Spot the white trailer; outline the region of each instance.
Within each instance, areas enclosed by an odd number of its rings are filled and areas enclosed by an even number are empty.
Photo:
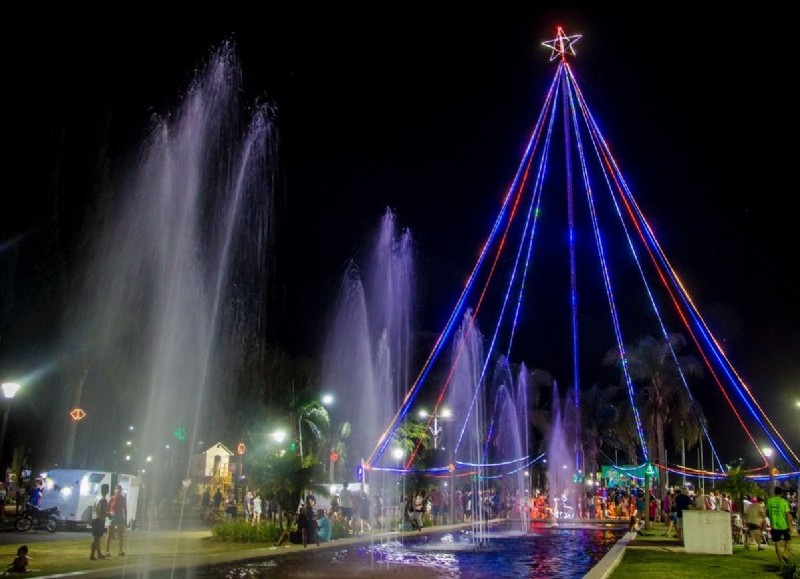
[[[80,469],[54,469],[44,475],[45,484],[41,502],[44,508],[58,506],[61,512],[61,518],[67,528],[89,528],[95,502],[100,493],[101,484],[109,484],[109,498],[112,496],[116,485],[120,484],[127,499],[128,525],[132,529],[136,527],[136,517],[139,494],[141,487],[141,478],[135,475],[104,471]]]

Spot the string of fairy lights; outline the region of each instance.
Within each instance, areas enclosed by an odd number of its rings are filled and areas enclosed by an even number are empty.
[[[546,458],[544,453],[532,458],[527,454],[507,460],[490,463],[486,449],[480,462],[459,459],[459,454],[468,425],[483,393],[491,360],[500,348],[510,358],[531,273],[536,234],[558,121],[563,120],[568,210],[573,383],[572,403],[578,408],[580,394],[577,268],[575,261],[575,226],[574,207],[578,193],[585,193],[594,244],[628,400],[632,411],[641,455],[645,463],[651,463],[641,411],[636,402],[636,384],[629,371],[623,329],[608,251],[607,225],[600,220],[596,204],[601,193],[607,192],[628,250],[640,276],[648,307],[655,318],[659,333],[668,345],[668,324],[661,310],[672,310],[698,351],[702,362],[745,436],[764,459],[764,465],[746,472],[755,481],[797,477],[800,460],[724,352],[660,244],[651,225],[633,195],[585,99],[567,57],[575,56],[574,46],[582,35],[568,35],[558,26],[556,38],[541,43],[551,50],[550,60],[559,62],[514,178],[505,195],[491,229],[451,313],[421,369],[394,416],[381,435],[366,464],[369,469],[407,473],[423,471],[433,476],[479,476],[490,478],[512,475]],[[421,440],[401,467],[383,464],[382,457],[427,381],[436,362],[458,332],[460,321],[467,311],[476,320],[498,272],[507,261],[511,264],[477,383],[466,415],[461,417],[450,465],[415,470]],[[720,480],[727,475],[705,421],[700,421],[702,433],[721,471],[690,468],[682,464],[653,463],[671,473]],[[786,463],[790,472],[778,473],[768,471],[769,462],[758,440],[764,436]],[[459,349],[439,390],[430,421],[444,400],[461,354]],[[666,305],[659,305],[655,284],[645,274],[648,267],[654,271],[658,289],[668,296]],[[698,404],[686,376],[680,372],[680,382],[694,408]],[[521,221],[519,242],[513,246],[514,226]],[[505,259],[505,254],[511,246],[517,249],[512,259]],[[670,344],[669,353],[680,371],[676,353]],[[571,164],[572,150],[577,160],[577,177]],[[758,433],[747,425],[750,418],[756,422]],[[576,453],[575,466],[578,471],[581,465]],[[486,434],[485,449],[492,435]],[[601,179],[592,178],[599,172]]]

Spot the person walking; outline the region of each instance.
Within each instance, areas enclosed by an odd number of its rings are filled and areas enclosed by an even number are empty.
[[[756,497],[752,497],[752,501],[746,501],[744,512],[744,521],[747,531],[744,540],[744,548],[748,549],[749,541],[751,538],[758,550],[764,550],[763,541],[763,533],[766,526],[766,514],[763,503],[759,502]]]
[[[124,532],[127,525],[127,501],[126,497],[123,493],[122,484],[116,484],[113,496],[109,499],[108,506],[109,516],[111,520],[109,526],[108,534],[106,542],[106,551],[105,556],[110,558],[110,547],[116,533],[119,540],[119,556],[125,556],[124,548]]]
[[[789,543],[791,539],[791,531],[793,524],[788,501],[784,498],[785,490],[783,487],[776,487],[774,491],[774,495],[766,500],[766,513],[771,525],[771,538],[775,547],[776,554],[781,564],[788,564],[790,548]]]
[[[93,539],[91,549],[90,560],[106,559],[107,557],[101,552],[101,541],[105,528],[105,521],[108,515],[108,501],[109,485],[104,482],[101,486],[101,495],[96,499],[94,507],[93,517],[91,521],[91,531]]]
[[[260,524],[262,509],[262,500],[259,493],[257,491],[253,499],[252,516],[251,523],[252,521],[252,526],[257,526]]]
[[[674,498],[672,489],[666,489],[661,499],[661,503],[662,523],[670,523],[672,519],[671,515],[672,509],[672,505]]]
[[[344,525],[346,534],[353,532],[352,526],[353,508],[353,493],[349,489],[349,482],[344,481],[339,496],[339,503],[341,510],[342,521]]]
[[[426,491],[421,488],[413,500],[413,514],[412,516],[417,530],[421,531],[424,525],[423,520],[426,504]]]

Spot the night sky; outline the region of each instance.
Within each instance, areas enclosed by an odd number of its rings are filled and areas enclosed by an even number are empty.
[[[52,163],[52,155],[90,159],[98,117],[108,119],[109,159],[123,161],[138,142],[152,113],[169,111],[195,70],[218,43],[231,38],[240,48],[245,89],[250,101],[269,99],[277,104],[285,210],[278,225],[285,277],[276,282],[287,297],[275,330],[286,347],[297,355],[318,355],[324,320],[347,262],[361,253],[387,207],[395,211],[399,224],[410,229],[418,247],[423,331],[439,332],[493,222],[557,66],[540,42],[553,38],[558,25],[583,36],[571,61],[580,85],[636,197],[654,225],[662,245],[741,373],[795,449],[800,438],[795,400],[800,398],[800,292],[798,288],[790,129],[797,121],[785,73],[793,55],[779,13],[700,13],[673,4],[598,11],[528,6],[438,9],[405,3],[362,10],[326,8],[323,12],[260,9],[232,15],[197,15],[179,22],[148,13],[65,28],[54,15],[46,22],[22,19],[7,39],[11,106],[6,109],[6,150],[11,149],[0,219],[0,246],[44,227],[37,217],[55,201],[43,192],[39,167]],[[5,303],[0,338],[0,367],[7,366],[20,347],[8,333],[27,311]],[[91,191],[58,202],[64,222],[80,223]],[[745,444],[744,435],[712,421],[713,432]],[[81,232],[61,231],[68,238]]]

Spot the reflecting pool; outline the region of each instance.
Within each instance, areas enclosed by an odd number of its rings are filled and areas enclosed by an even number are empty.
[[[320,548],[313,545],[300,552],[257,560],[209,566],[172,572],[171,577],[224,578],[320,577],[329,579],[359,577],[470,578],[582,578],[611,548],[625,531],[612,528],[584,528],[572,529],[541,526],[525,533],[505,527],[495,527],[480,541],[476,541],[469,529],[437,534],[410,536],[375,543],[353,544]]]

